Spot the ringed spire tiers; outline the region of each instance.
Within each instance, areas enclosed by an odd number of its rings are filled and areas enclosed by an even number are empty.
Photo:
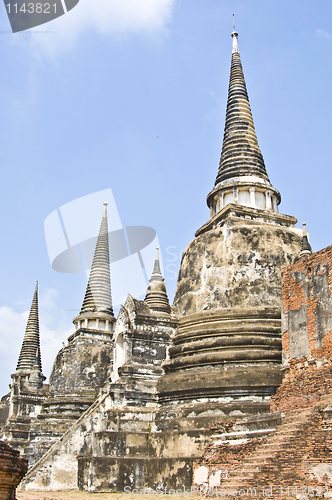
[[[32,371],[32,369],[38,369],[41,373],[42,369],[40,351],[40,341],[39,324],[38,301],[38,282],[36,282],[35,290],[24,337],[16,370],[19,371]]]
[[[38,282],[36,282],[34,294],[28,320],[24,337],[17,365],[16,371],[11,375],[15,384],[20,383],[19,380],[28,382],[28,387],[33,390],[41,390],[46,377],[42,373],[42,367],[40,351],[39,315],[38,308]]]
[[[115,318],[113,312],[111,292],[110,263],[107,211],[107,202],[105,202],[102,219],[96,245],[87,287],[85,295],[80,313],[73,321],[77,331],[68,338],[69,341],[73,340],[77,335],[86,330],[91,330],[107,332],[111,332]]]
[[[88,312],[104,312],[113,315],[111,292],[110,269],[109,247],[108,232],[107,209],[107,202],[105,202],[101,225],[98,237],[87,287],[86,292],[80,314]]]
[[[210,209],[210,216],[212,217],[230,203],[278,212],[278,205],[281,200],[280,193],[271,185],[265,166],[264,159],[259,147],[248,96],[238,45],[238,33],[234,30],[231,35],[233,40],[232,45],[232,56],[224,134],[223,143],[219,166],[214,188],[207,198],[207,202]]]
[[[233,39],[231,70],[230,76],[226,117],[223,144],[218,173],[215,184],[216,185],[225,180],[234,177],[252,175],[260,177],[269,181],[267,174],[263,157],[258,144],[244,76],[239,51],[237,39],[239,34],[234,30],[231,35]]]

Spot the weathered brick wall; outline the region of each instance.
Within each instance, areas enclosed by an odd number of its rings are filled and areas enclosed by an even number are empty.
[[[265,438],[256,439],[254,438],[248,442],[238,445],[227,443],[223,445],[215,445],[212,443],[207,447],[202,457],[198,461],[193,464],[193,485],[199,487],[203,484],[211,488],[222,485],[230,476],[241,469],[243,459],[247,457],[255,451],[257,447],[265,441]]]
[[[281,387],[277,390],[277,394],[272,398],[271,411],[284,411],[311,405],[330,389],[332,389],[332,258],[332,245],[324,249],[298,261],[282,270],[282,296],[283,304],[282,321],[283,335],[282,340],[285,368],[285,376]]]
[[[284,380],[271,400],[271,411],[276,415],[281,415],[281,424],[277,424],[276,431],[269,436],[251,439],[246,436],[242,443],[236,444],[231,434],[227,438],[227,432],[233,433],[239,422],[231,422],[232,428],[224,429],[216,424],[215,429],[223,434],[222,441],[216,436],[199,461],[194,464],[194,487],[209,488],[213,495],[215,487],[224,488],[227,495],[233,489],[246,488],[255,488],[258,495],[267,485],[273,489],[273,495],[276,500],[290,496],[294,498],[300,493],[311,491],[310,496],[323,494],[326,488],[332,488],[332,285],[332,245],[321,251],[304,258],[282,270],[282,297],[283,301],[282,322],[284,369]]]
[[[0,500],[16,500],[15,491],[17,486],[27,471],[28,467],[28,460],[19,457],[20,453],[4,443],[5,442],[0,441]]]

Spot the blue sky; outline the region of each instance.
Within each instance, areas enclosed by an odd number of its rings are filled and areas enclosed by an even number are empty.
[[[330,174],[332,50],[332,6],[331,1],[235,0],[81,0],[78,6],[64,16],[27,33],[11,34],[5,8],[0,5],[0,54],[1,58],[0,101],[1,126],[0,149],[2,195],[0,200],[2,243],[0,250],[0,347],[2,394],[6,392],[18,356],[36,279],[40,287],[40,314],[43,363],[48,376],[57,350],[72,331],[71,321],[81,307],[86,285],[86,276],[57,273],[52,270],[45,245],[44,220],[56,208],[75,199],[111,187],[123,225],[142,225],[156,229],[162,250],[167,288],[172,299],[181,253],[194,236],[195,230],[209,219],[206,196],[213,186],[217,172],[223,133],[231,55],[232,14],[235,13],[240,52],[258,139],[271,182],[282,193],[280,212],[296,216],[300,225],[306,220],[313,250],[317,251],[331,243]]]

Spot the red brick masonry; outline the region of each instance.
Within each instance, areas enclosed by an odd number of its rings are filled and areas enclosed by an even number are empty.
[[[28,460],[19,457],[20,453],[4,443],[5,442],[0,441],[0,500],[15,500],[16,498],[15,494],[16,488],[26,473],[28,468]]]
[[[332,245],[282,270],[284,379],[275,396],[271,398],[271,415],[263,418],[261,422],[251,422],[244,434],[240,432],[247,423],[239,421],[216,425],[216,435],[202,457],[194,466],[195,477],[201,479],[196,485],[204,488],[215,488],[215,496],[271,498],[271,492],[274,499],[325,497],[332,492]],[[260,431],[264,418],[266,418],[266,428],[273,427],[277,429],[259,437],[257,430]]]
[[[332,245],[322,250],[313,254],[282,270],[283,333],[282,342],[285,359],[285,375],[281,386],[271,401],[271,411],[283,411],[312,405],[316,401],[332,387]]]

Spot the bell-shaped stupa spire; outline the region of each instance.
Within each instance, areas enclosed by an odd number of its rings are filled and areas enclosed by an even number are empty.
[[[144,300],[150,309],[157,311],[164,312],[169,314],[171,311],[167,294],[164,279],[162,275],[160,267],[159,254],[159,249],[157,246],[156,250],[156,254],[153,272],[152,273],[147,290],[145,299]]]
[[[233,30],[232,35],[233,40],[232,57],[227,106],[223,144],[218,173],[215,184],[216,185],[225,180],[234,177],[253,175],[268,180],[268,178],[263,157],[258,144],[244,76],[239,51],[237,39],[239,34]]]
[[[105,201],[103,215],[94,255],[88,283],[82,307],[80,313],[81,314],[92,312],[102,312],[113,315],[111,292],[110,266],[108,230],[107,211],[107,204]]]
[[[271,184],[268,177],[263,157],[259,147],[255,129],[245,81],[238,45],[238,33],[234,30],[231,35],[233,40],[231,66],[223,143],[219,166],[214,188],[209,194],[207,198],[211,218],[231,203],[244,206],[277,212],[281,198],[280,194]]]

